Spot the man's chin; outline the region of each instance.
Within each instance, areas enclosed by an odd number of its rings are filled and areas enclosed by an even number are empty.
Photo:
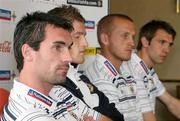
[[[165,56],[164,58],[160,58],[157,63],[158,64],[159,64],[163,63],[166,59]]]
[[[131,57],[127,57],[123,58],[123,61],[127,61],[130,60]]]
[[[161,60],[156,63],[157,64],[161,64],[166,60]]]
[[[85,59],[79,59],[75,61],[73,61],[73,63],[78,64],[83,64],[85,61]]]
[[[55,85],[59,85],[65,83],[66,79],[66,77],[62,77],[60,78],[56,78],[53,83]]]

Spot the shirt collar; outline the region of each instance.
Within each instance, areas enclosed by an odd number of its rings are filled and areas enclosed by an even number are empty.
[[[103,67],[107,69],[109,73],[110,74],[115,77],[119,75],[118,71],[117,71],[113,65],[112,65],[110,61],[109,61],[103,56],[99,54],[97,54],[96,59],[97,61],[103,65]]]
[[[14,81],[13,90],[12,88],[13,95],[14,93],[17,97],[18,95],[21,96],[23,98],[27,98],[25,99],[34,104],[36,103],[41,105],[46,108],[50,109],[51,107],[56,105],[57,101],[56,103],[54,100],[47,96],[32,88],[20,82],[19,83],[19,78],[15,78]]]

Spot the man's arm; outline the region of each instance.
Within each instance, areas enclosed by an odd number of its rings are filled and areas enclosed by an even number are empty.
[[[153,112],[145,112],[147,113],[143,113],[143,120],[146,121],[156,121],[156,120],[155,116]]]
[[[97,121],[114,121],[105,116],[101,114],[99,120]],[[92,116],[90,116],[84,115],[83,118],[84,121],[95,121]]]
[[[167,107],[170,112],[179,119],[180,119],[180,100],[179,100],[172,96],[166,91],[162,94],[164,95],[159,96],[159,98]]]
[[[87,115],[83,116],[83,120],[86,121],[96,121],[92,119],[94,118],[91,116],[85,116]],[[103,115],[102,114],[99,120],[100,121],[112,121],[112,120],[108,118]]]
[[[101,114],[99,120],[100,121],[113,121],[111,119]]]
[[[63,87],[59,85],[60,86],[54,86],[51,90],[49,94],[50,97],[58,102],[64,102],[68,104],[67,108],[68,112],[74,115],[79,118],[82,118],[83,120],[83,116],[86,115],[90,117],[93,117],[94,120],[103,121],[113,121],[111,120],[105,116],[98,112],[90,108],[82,101],[78,98],[74,96],[71,92],[67,91],[66,88]],[[90,120],[89,118],[86,120]]]
[[[83,120],[86,121],[94,121],[92,116],[85,116],[87,115],[83,116]]]
[[[94,89],[93,90],[89,89],[91,94],[94,95],[94,94],[98,95],[99,105],[93,108],[95,110],[108,117],[114,121],[121,121],[123,120],[123,116],[116,108],[114,103],[110,103],[108,97],[106,97],[104,93],[99,90],[98,89],[95,85],[93,85],[87,77],[88,76],[82,75],[80,77],[83,82],[85,82],[85,83],[88,87],[88,85],[92,85],[90,86]]]

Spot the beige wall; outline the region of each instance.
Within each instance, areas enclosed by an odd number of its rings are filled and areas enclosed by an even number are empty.
[[[165,62],[157,67],[156,69],[161,79],[167,79],[180,80],[180,33],[180,12],[178,15],[176,12],[176,0],[109,0],[109,13],[121,13],[129,15],[132,19],[133,18],[137,27],[137,32],[139,28],[140,27],[147,22],[153,19],[161,19],[166,21],[172,24],[176,30],[177,32],[177,36],[173,47],[171,53]]]

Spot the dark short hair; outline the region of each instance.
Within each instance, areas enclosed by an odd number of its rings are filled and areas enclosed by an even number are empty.
[[[142,47],[141,38],[144,37],[145,37],[150,43],[153,37],[154,37],[156,32],[157,32],[157,30],[161,29],[165,31],[171,35],[172,35],[174,41],[176,35],[176,31],[174,29],[168,22],[160,20],[151,20],[151,21],[147,23],[143,26],[141,28],[139,34],[137,49],[138,50],[140,50]]]
[[[63,5],[58,7],[57,7],[48,11],[48,13],[62,17],[72,22],[74,22],[74,20],[81,21],[79,22],[85,23],[85,19],[84,18],[79,11],[80,10],[70,5]]]
[[[45,30],[48,24],[58,28],[62,28],[70,32],[74,29],[73,28],[71,22],[63,18],[51,15],[51,14],[40,12],[37,11],[26,15],[17,23],[14,34],[14,42],[13,44],[14,48],[14,52],[15,58],[17,62],[17,68],[19,71],[20,72],[22,70],[23,66],[23,59],[24,59],[22,55],[21,49],[24,44],[27,44],[36,51],[38,51],[40,46],[40,44],[45,38]]]
[[[128,16],[123,14],[118,14],[118,13],[116,14],[109,14],[100,19],[99,23],[98,21],[97,30],[97,36],[99,44],[101,45],[101,40],[100,36],[102,32],[103,33],[110,35],[113,29],[114,27],[115,29],[114,20],[118,18],[128,20],[132,22],[133,22],[133,19]]]

